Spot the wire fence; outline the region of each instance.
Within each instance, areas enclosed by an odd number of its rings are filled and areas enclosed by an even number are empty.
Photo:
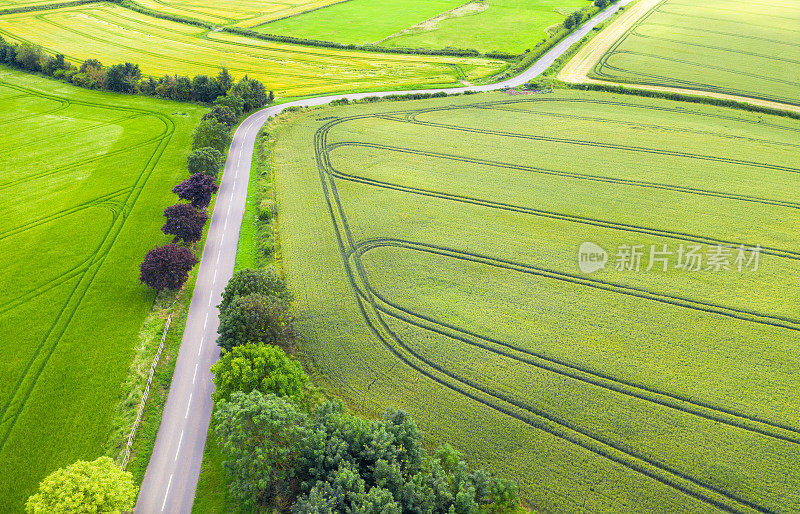
[[[147,383],[141,401],[139,405],[136,419],[134,423],[127,441],[125,453],[122,464],[122,468],[125,469],[128,463],[136,431],[140,422],[149,393],[154,374],[162,352],[167,334],[172,321],[172,314],[170,314],[167,319],[163,332],[159,347],[152,364]]]

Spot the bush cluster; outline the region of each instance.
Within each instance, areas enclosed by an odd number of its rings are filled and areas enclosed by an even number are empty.
[[[470,471],[460,454],[446,444],[431,455],[422,445],[422,433],[404,412],[389,408],[382,420],[370,421],[351,414],[341,401],[315,400],[312,396],[308,376],[300,364],[274,343],[289,348],[293,335],[287,338],[275,337],[291,319],[285,310],[282,319],[274,313],[267,315],[260,304],[284,308],[291,297],[285,285],[271,270],[242,269],[234,275],[225,288],[220,306],[220,344],[223,348],[221,360],[212,367],[215,385],[214,432],[225,454],[223,465],[229,475],[231,496],[243,509],[256,511],[272,509],[298,514],[325,513],[399,514],[403,512],[470,514],[481,512],[509,512],[517,509],[519,502],[515,483],[490,476],[482,470]]]

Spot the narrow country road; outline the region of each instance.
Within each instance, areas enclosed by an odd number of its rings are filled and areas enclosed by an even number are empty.
[[[306,107],[326,104],[341,98],[352,100],[372,96],[385,96],[393,94],[478,91],[487,91],[519,86],[538,76],[574,44],[632,0],[621,0],[596,16],[553,48],[520,75],[498,83],[457,88],[361,93],[316,97],[268,107],[251,115],[236,130],[230,149],[204,248],[186,325],[171,385],[154,448],[141,488],[135,512],[141,514],[165,512],[174,513],[187,513],[191,511],[202,461],[213,404],[210,397],[213,387],[210,366],[219,358],[219,349],[216,344],[218,321],[217,307],[223,290],[233,271],[245,205],[253,151],[258,131],[268,119],[290,106]]]

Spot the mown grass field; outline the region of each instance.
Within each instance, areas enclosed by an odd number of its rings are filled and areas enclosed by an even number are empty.
[[[98,58],[105,64],[131,62],[139,64],[145,74],[216,74],[221,66],[226,66],[237,79],[245,75],[262,80],[278,96],[284,97],[358,89],[382,90],[423,85],[459,85],[460,79],[473,80],[496,73],[507,65],[504,61],[409,55],[387,55],[365,52],[337,51],[329,49],[276,43],[239,36],[230,33],[209,31],[195,26],[153,18],[111,4],[97,4],[40,12],[17,14],[0,17],[0,34],[10,40],[34,42],[53,53],[60,52],[75,60]]]
[[[422,27],[415,26],[448,11],[469,3],[461,0],[352,0],[322,9],[262,25],[255,29],[267,33],[358,44],[375,43],[386,46],[439,49],[449,47],[487,52],[521,53],[548,36],[548,29],[561,23],[570,11],[589,5],[588,0],[487,0],[483,2],[473,2],[465,9]]]
[[[160,231],[162,210],[176,200],[170,189],[186,176],[185,165],[191,133],[204,109],[198,107],[125,96],[95,93],[0,68],[0,125],[3,130],[0,190],[0,250],[3,256],[0,278],[0,325],[3,333],[0,348],[0,491],[0,512],[17,512],[45,475],[78,459],[93,459],[101,454],[142,323],[153,302],[153,292],[138,283],[138,266],[148,249],[167,240]]]
[[[799,121],[709,106],[600,93],[561,91],[522,99],[499,93],[404,103],[385,103],[313,110],[274,131],[278,223],[285,274],[296,299],[298,323],[317,368],[353,408],[377,416],[390,404],[408,410],[435,444],[450,442],[466,453],[472,462],[518,480],[527,501],[544,512],[787,512],[800,510],[800,396],[797,391],[800,282]],[[677,252],[679,245],[701,245],[704,256],[714,246],[762,246],[758,269],[689,272],[677,268],[674,254],[667,269],[646,270],[651,245]],[[611,254],[608,268],[589,275],[578,270],[578,249],[583,242],[595,242]],[[619,245],[645,245],[640,272],[613,269]]]
[[[800,15],[797,10],[797,3],[791,0],[780,0],[769,3],[703,0],[690,2],[665,0],[629,29],[598,62],[589,76],[612,81],[677,87],[740,95],[800,105]]]
[[[279,2],[271,1],[239,0],[222,4],[214,0],[136,0],[136,3],[158,11],[162,13],[205,21],[223,26],[227,25],[231,26],[250,27],[287,16],[292,16],[333,4],[342,0],[284,0]]]

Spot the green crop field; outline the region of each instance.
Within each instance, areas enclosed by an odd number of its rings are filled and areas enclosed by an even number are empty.
[[[590,76],[613,81],[677,87],[747,96],[800,105],[800,13],[794,0],[780,0],[768,3],[704,0],[688,2],[665,0],[631,27],[598,62]]]
[[[351,0],[305,14],[261,25],[257,30],[267,33],[358,44],[375,43],[385,46],[438,49],[447,47],[473,49],[483,52],[496,51],[519,54],[548,36],[548,29],[560,24],[568,13],[589,4],[588,0],[488,0],[481,2],[465,2],[460,0]],[[434,19],[442,13],[447,13],[440,19]]]
[[[0,274],[0,324],[4,344],[0,345],[0,495],[0,512],[17,512],[45,475],[78,459],[94,459],[102,452],[122,383],[130,365],[138,331],[154,300],[152,291],[138,283],[138,266],[146,251],[167,240],[160,231],[162,210],[176,200],[170,189],[186,176],[185,165],[191,133],[204,109],[198,107],[125,96],[95,93],[0,68],[0,125],[3,131],[0,182],[0,254],[3,258]]]
[[[545,512],[787,512],[800,510],[800,397],[797,393],[800,284],[800,121],[709,106],[602,93],[559,91],[524,98],[497,93],[409,103],[384,103],[312,110],[273,132],[282,263],[291,289],[305,348],[334,391],[356,409],[376,416],[389,404],[408,410],[434,444],[449,442],[466,452],[472,462],[519,481],[525,500]],[[606,268],[590,273],[579,269],[579,248],[590,241],[610,254]],[[625,247],[644,253],[640,269],[624,264]],[[691,255],[700,255],[699,271],[677,267]]]
[[[458,84],[460,79],[473,80],[496,73],[507,65],[504,61],[409,55],[386,55],[367,52],[354,52],[276,43],[239,36],[223,32],[210,32],[199,27],[153,18],[111,4],[97,4],[40,12],[16,14],[0,17],[0,34],[9,40],[28,41],[38,44],[53,53],[60,52],[75,60],[97,58],[106,64],[133,62],[139,64],[145,74],[216,74],[221,66],[226,66],[237,78],[246,74],[259,79],[279,96],[292,96],[357,89],[373,89],[400,88],[418,85]]]
[[[215,0],[136,0],[136,3],[163,13],[188,18],[196,19],[220,25],[228,25],[244,27],[249,27],[277,19],[302,13],[336,3],[342,0],[285,0],[278,2],[274,1],[240,0],[233,2],[221,3]]]

